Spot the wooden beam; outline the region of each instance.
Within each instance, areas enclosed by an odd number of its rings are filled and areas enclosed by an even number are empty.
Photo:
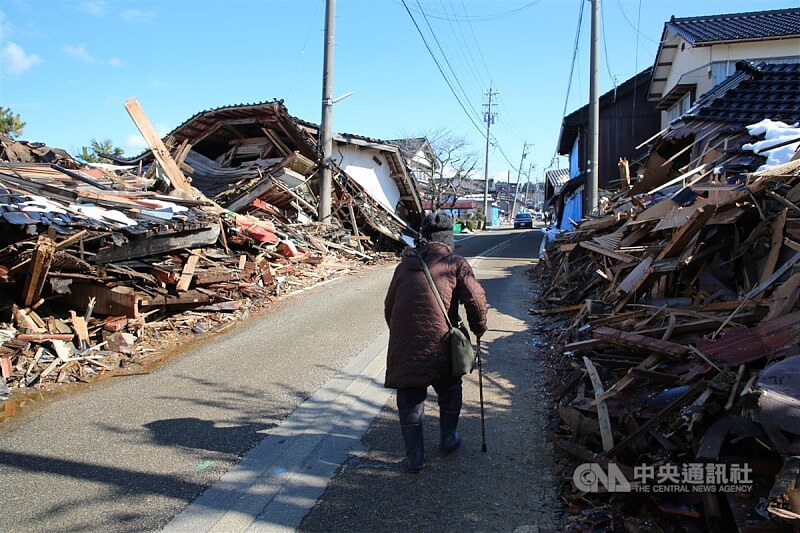
[[[189,256],[182,270],[181,276],[176,285],[176,291],[181,292],[188,290],[197,264],[200,258],[200,251],[196,249],[191,251]]]
[[[194,196],[194,191],[187,181],[177,164],[172,158],[166,146],[159,136],[136,99],[132,97],[125,102],[125,107],[137,127],[151,150],[156,160],[163,170],[173,188],[192,197]]]
[[[760,277],[759,282],[763,282],[770,278],[773,273],[779,257],[784,237],[783,232],[786,225],[787,213],[788,209],[783,209],[780,214],[774,217],[771,227],[771,246]]]
[[[582,248],[595,252],[621,262],[628,263],[635,263],[637,260],[633,255],[606,249],[590,241],[583,241],[579,243]]]
[[[592,333],[595,338],[599,338],[616,345],[668,356],[682,356],[687,354],[691,351],[689,347],[684,345],[649,337],[636,333],[624,331],[604,326],[593,329]]]
[[[39,235],[37,243],[33,253],[33,260],[30,267],[23,292],[24,296],[23,301],[25,307],[29,307],[40,298],[41,292],[44,286],[53,258],[56,249],[56,245],[50,237],[46,235]]]
[[[110,287],[95,283],[73,282],[70,287],[70,293],[67,297],[72,306],[85,305],[93,296],[96,300],[94,312],[102,315],[125,316],[129,318],[137,318],[139,314],[139,303],[144,295],[136,292],[133,288],[125,286]]]
[[[97,264],[102,264],[149,256],[186,248],[192,249],[212,245],[218,240],[220,233],[220,224],[213,224],[212,226],[198,230],[182,232],[177,234],[170,234],[162,235],[158,234],[143,238],[132,240],[124,246],[112,246],[98,250],[95,260]]]
[[[601,436],[602,444],[604,452],[607,452],[614,447],[613,436],[608,410],[604,401],[600,399],[604,392],[603,384],[597,371],[594,365],[590,359],[584,356],[583,361],[585,366],[594,390],[596,402],[596,406]]]

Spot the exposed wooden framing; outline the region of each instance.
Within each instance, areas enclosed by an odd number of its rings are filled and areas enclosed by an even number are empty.
[[[261,129],[273,144],[283,156],[288,156],[294,152],[288,148],[270,129],[266,127],[262,127]]]
[[[142,297],[139,303],[142,310],[163,307],[189,307],[197,305],[201,305],[210,303],[210,297],[197,290],[189,290],[177,296],[171,295],[166,295],[155,298]]]
[[[226,206],[228,210],[237,212],[243,208],[248,206],[256,199],[269,191],[273,188],[273,182],[268,176],[264,176],[259,184],[249,190],[248,190],[246,194],[237,198]]]
[[[623,377],[602,394],[596,397],[595,402],[607,400],[607,399],[612,397],[633,383],[638,377],[633,369],[648,370],[660,363],[662,356],[657,354],[654,354],[649,356],[638,365],[630,369],[627,375]]]
[[[713,215],[714,209],[707,206],[694,211],[687,220],[675,233],[671,240],[662,250],[655,259],[659,260],[673,256],[677,252],[681,252],[696,234],[704,227],[706,223]]]
[[[364,250],[360,240],[360,234],[357,223],[354,209],[352,203],[352,197],[351,200],[348,204],[348,208],[349,216],[353,232],[356,239],[356,247],[358,251],[363,252]]]
[[[701,172],[705,170],[707,165],[701,165],[666,182],[648,191],[648,194],[652,194],[672,185],[680,182],[689,177],[693,175]]]
[[[635,147],[635,150],[639,150],[639,149],[648,144],[657,138],[662,135],[667,131],[668,131],[669,127],[667,127],[658,132]]]
[[[279,180],[273,178],[273,183],[277,189],[278,189],[294,199],[303,209],[317,217],[318,213],[316,208],[294,192],[285,184]]]
[[[778,287],[774,292],[772,296],[772,302],[770,306],[769,314],[764,318],[768,320],[791,312],[800,297],[800,273],[796,273]]]
[[[738,312],[756,296],[768,288],[787,271],[794,266],[795,263],[800,260],[800,251],[787,261],[768,279],[760,283],[754,287],[748,293],[739,303],[739,304],[729,317],[726,318],[713,335],[712,339],[716,337],[738,313]]]

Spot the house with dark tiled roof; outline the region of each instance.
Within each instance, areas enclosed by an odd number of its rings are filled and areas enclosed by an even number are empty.
[[[647,97],[647,88],[651,75],[651,69],[647,68],[599,97],[599,135],[601,142],[599,146],[598,175],[599,187],[603,189],[619,189],[619,174],[618,165],[620,157],[635,161],[646,154],[646,149],[639,146],[642,141],[651,137],[660,130],[659,114]],[[589,129],[589,103],[567,115],[563,118],[558,144],[558,153],[569,157],[570,179],[587,173],[590,156]]]
[[[766,120],[790,125],[800,123],[800,63],[753,63],[741,60],[736,66],[736,72],[704,95],[685,113],[669,125],[654,142],[641,180],[634,185],[632,193],[636,194],[648,191],[675,177],[691,173],[694,180],[711,179],[724,181],[739,173],[754,171],[767,160],[767,150],[760,152],[741,148],[746,144],[756,141],[747,127]]]
[[[649,67],[599,97],[599,130],[598,187],[604,190],[618,190],[621,186],[619,166],[621,158],[634,162],[647,154],[647,149],[641,145],[642,141],[651,137],[660,130],[659,114],[653,102],[648,101],[647,92],[651,70]],[[556,151],[569,159],[568,177],[570,182],[569,187],[561,188],[557,194],[565,197],[553,203],[559,216],[566,211],[570,211],[572,221],[582,217],[583,188],[589,173],[590,148],[589,107],[588,103],[563,118]]]
[[[800,63],[800,8],[785,9],[681,18],[672,17],[664,26],[649,85],[648,96],[662,113],[661,120],[662,127],[687,112],[700,97],[735,73],[737,61],[748,60],[753,62],[786,63]]]

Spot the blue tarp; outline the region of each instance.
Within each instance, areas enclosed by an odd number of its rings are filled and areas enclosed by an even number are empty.
[[[564,208],[559,226],[559,229],[566,231],[570,231],[574,229],[571,220],[577,221],[582,218],[582,210],[583,204],[582,191],[577,191],[565,201]]]

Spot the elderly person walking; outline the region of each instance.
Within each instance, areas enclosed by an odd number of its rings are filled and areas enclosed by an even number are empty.
[[[464,258],[454,253],[453,226],[451,217],[444,213],[433,213],[426,216],[421,227],[422,238],[416,247],[404,249],[400,263],[396,268],[385,299],[385,318],[390,330],[385,387],[398,389],[396,396],[401,429],[406,451],[406,466],[409,472],[419,472],[425,461],[423,434],[424,405],[428,386],[432,386],[438,396],[440,431],[440,451],[446,454],[455,450],[462,442],[457,428],[462,402],[462,376],[452,376],[450,362],[449,326],[424,273],[422,259],[426,263],[453,325],[459,323],[459,305],[464,304],[469,327],[479,340],[486,330],[487,305],[484,290],[475,277],[472,268]]]

